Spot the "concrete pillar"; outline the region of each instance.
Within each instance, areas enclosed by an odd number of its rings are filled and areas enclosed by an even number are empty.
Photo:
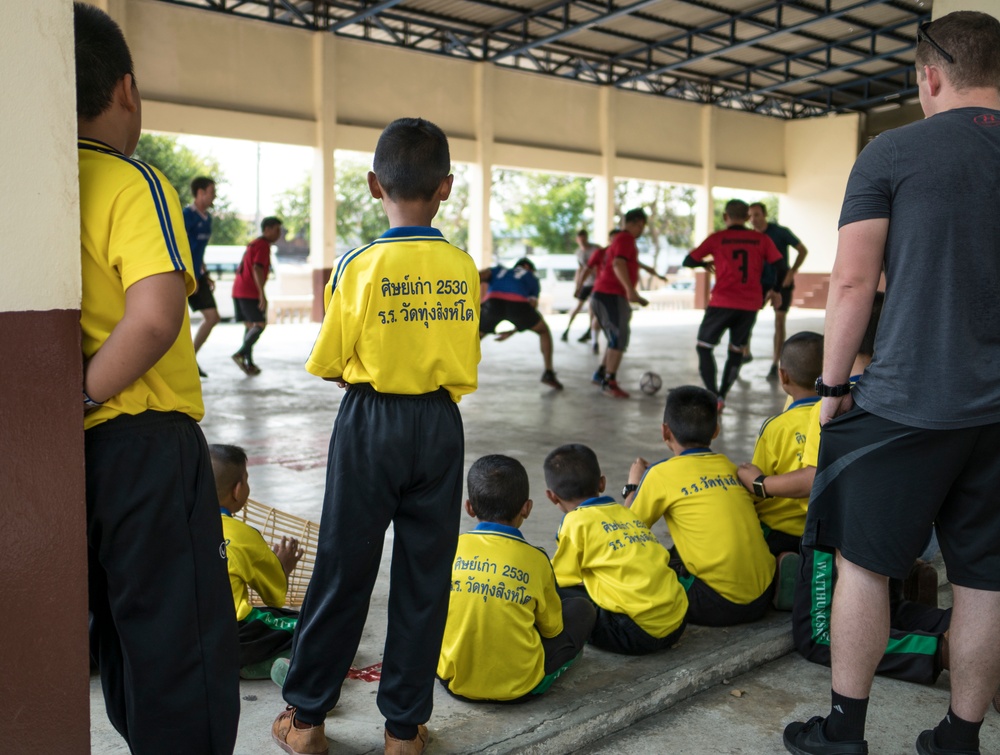
[[[63,752],[89,752],[89,685],[87,629],[87,570],[82,411],[82,362],[79,321],[81,292],[72,7],[68,0],[39,0],[5,5],[4,23],[0,27],[0,88],[4,93],[5,116],[0,119],[0,174],[4,181],[0,217],[4,233],[4,274],[0,279],[0,396],[0,513],[4,535],[0,571],[8,613],[1,636],[8,655],[0,692],[0,707],[8,713],[0,730],[0,753],[51,753],[54,741]]]
[[[473,70],[473,117],[476,139],[476,163],[470,166],[469,177],[469,252],[480,268],[493,264],[492,232],[490,225],[490,198],[491,194],[494,142],[493,111],[493,68],[491,64],[476,63]]]
[[[595,191],[594,212],[594,227],[590,236],[591,242],[604,246],[607,242],[608,234],[615,224],[614,209],[614,195],[617,149],[616,144],[615,121],[613,106],[615,91],[614,87],[606,86],[599,90],[599,110],[598,115],[601,146],[601,174],[593,179]]]
[[[714,106],[704,105],[700,111],[701,140],[702,190],[700,200],[696,206],[695,237],[696,244],[713,232],[714,226],[714,203],[713,190],[715,186],[716,163],[715,124],[716,110]],[[704,309],[707,305],[711,287],[711,275],[703,271],[697,271],[695,278],[695,308]]]
[[[313,297],[312,318],[316,322],[323,320],[324,306],[323,289],[329,278],[337,251],[335,174],[336,106],[335,88],[336,42],[334,35],[327,33],[316,33],[313,37],[313,60],[314,104],[316,119],[316,141],[311,190],[310,261],[313,272]]]

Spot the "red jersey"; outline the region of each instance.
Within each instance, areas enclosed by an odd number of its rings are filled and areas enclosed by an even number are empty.
[[[699,262],[711,256],[715,267],[716,282],[710,295],[709,306],[750,311],[761,310],[763,299],[761,277],[765,262],[776,263],[784,259],[769,237],[754,230],[740,227],[734,227],[711,234],[689,257]]]
[[[264,237],[259,237],[249,244],[238,267],[232,289],[232,294],[234,298],[258,299],[259,293],[252,274],[252,269],[254,264],[262,266],[262,280],[266,281],[269,274],[270,264],[270,250],[271,244]]]
[[[614,261],[618,258],[625,259],[629,278],[634,288],[638,280],[638,251],[634,237],[625,230],[615,235],[610,245],[604,253],[603,263],[599,269],[593,287],[594,292],[617,295],[627,298],[627,293],[614,271]],[[598,251],[591,258],[591,262],[597,257]]]

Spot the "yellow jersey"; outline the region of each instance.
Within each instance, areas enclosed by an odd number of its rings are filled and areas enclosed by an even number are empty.
[[[368,383],[378,392],[409,395],[426,394],[445,387],[454,401],[475,390],[478,384],[480,287],[478,271],[469,254],[449,244],[436,229],[424,227],[393,227],[377,240],[343,256],[334,269],[325,291],[326,310],[322,328],[306,365],[307,372],[325,378],[340,378],[349,384]]]
[[[628,509],[606,496],[586,500],[564,516],[557,535],[558,547],[552,563],[559,587],[572,587],[582,583],[593,601],[605,610],[627,615],[641,628],[655,638],[662,638],[678,629],[683,623],[688,607],[687,596],[669,562],[669,554],[644,522]]]
[[[700,579],[721,596],[736,604],[745,605],[758,598],[770,586],[775,570],[775,560],[768,550],[750,495],[737,478],[737,467],[726,457],[707,448],[687,449],[679,455],[653,465],[645,473],[631,505],[633,515],[651,527],[661,516],[665,520],[679,555],[690,574]]]
[[[819,396],[795,400],[781,413],[767,420],[762,426],[755,447],[752,462],[767,476],[788,473],[804,467],[803,456],[813,407],[819,402]],[[771,497],[755,503],[758,519],[771,529],[799,537],[803,534],[804,529],[808,498],[791,498]]]
[[[197,283],[191,271],[191,256],[179,199],[174,189],[157,169],[127,157],[107,145],[91,139],[78,140],[80,196],[82,278],[81,326],[83,359],[88,360],[99,350],[125,313],[125,291],[135,282],[157,274],[183,271],[188,295],[194,293]],[[183,322],[175,342],[153,367],[128,387],[83,417],[86,430],[122,414],[135,415],[145,411],[182,412],[199,421],[204,413],[200,381],[196,365],[186,304]]]
[[[227,514],[222,515],[222,525],[228,571],[238,621],[246,618],[252,611],[248,588],[252,588],[266,605],[272,607],[283,607],[287,594],[287,579],[280,562],[259,531],[247,524]]]
[[[540,637],[552,638],[563,631],[562,609],[551,565],[545,551],[529,544],[518,529],[500,524],[481,522],[474,530],[459,537],[453,569],[447,621],[436,673],[453,693],[475,700],[512,700],[531,692],[544,677],[544,652]]]

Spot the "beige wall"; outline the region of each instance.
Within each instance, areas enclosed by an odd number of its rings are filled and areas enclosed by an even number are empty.
[[[781,224],[791,227],[810,251],[803,270],[813,272],[829,272],[832,268],[837,242],[839,212],[850,172],[858,153],[859,115],[843,115],[789,122],[785,124],[787,179],[787,193],[781,204]]]
[[[0,120],[0,173],[3,177],[3,200],[0,205],[4,275],[0,277],[0,307],[5,311],[72,309],[79,308],[81,291],[79,254],[67,259],[67,249],[79,249],[75,103],[71,17],[67,17],[68,0],[41,0],[8,5],[0,31],[0,79],[3,83],[4,113]]]
[[[420,115],[439,123],[451,137],[453,159],[481,166],[485,180],[473,182],[472,193],[489,191],[489,169],[499,166],[597,176],[600,186],[611,186],[616,178],[632,178],[789,194],[782,218],[801,226],[838,214],[845,173],[832,165],[855,159],[858,121],[852,116],[799,123],[557,79],[288,28],[145,0],[104,0],[125,28],[136,58],[137,75],[147,102],[143,122],[148,129],[310,145],[321,149],[316,163],[332,162],[332,149],[373,150],[380,128],[400,115]],[[487,200],[472,196],[470,226],[473,255],[484,259],[491,255]],[[314,241],[313,265],[328,266],[334,257],[333,223],[324,223],[328,239]],[[601,190],[594,231],[602,236],[608,222],[608,192]],[[832,263],[818,237],[809,268]],[[321,55],[313,43],[323,39]]]

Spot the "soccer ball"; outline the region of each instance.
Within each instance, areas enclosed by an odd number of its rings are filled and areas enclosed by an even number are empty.
[[[662,378],[656,373],[647,370],[642,376],[639,383],[641,391],[647,395],[652,395],[658,392],[662,385]]]

